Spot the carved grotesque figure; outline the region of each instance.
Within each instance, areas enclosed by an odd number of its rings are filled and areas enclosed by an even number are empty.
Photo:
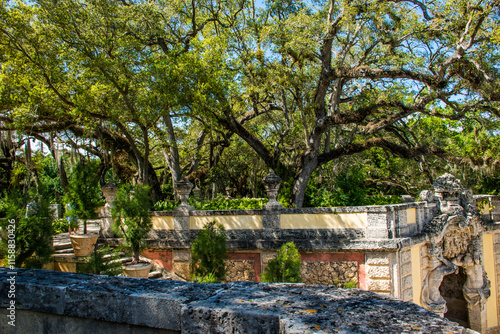
[[[456,265],[442,256],[442,249],[438,246],[431,245],[429,252],[430,261],[429,262],[428,272],[423,282],[422,299],[422,303],[424,307],[442,316],[447,312],[446,302],[440,293],[439,288],[444,277],[449,274],[457,272],[458,268]]]
[[[440,293],[440,286],[445,276],[457,272],[460,266],[465,269],[466,281],[463,287],[463,292],[468,305],[469,312],[475,312],[484,308],[484,304],[490,293],[488,280],[481,262],[482,236],[483,227],[480,217],[474,208],[472,191],[464,188],[459,180],[449,173],[437,178],[434,184],[435,197],[439,203],[440,214],[427,223],[423,229],[429,240],[427,257],[429,265],[424,269],[425,277],[422,287],[422,306],[442,316],[447,312],[446,302]],[[422,192],[421,199],[432,202],[434,198],[430,192]]]
[[[435,189],[435,194],[439,202],[440,206],[440,210],[442,214],[454,215],[458,215],[464,212],[464,208],[460,204],[460,200],[461,194],[465,191],[460,181],[450,174],[444,174],[444,175],[436,179],[433,185]]]

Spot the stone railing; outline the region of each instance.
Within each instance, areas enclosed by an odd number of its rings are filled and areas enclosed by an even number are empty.
[[[330,332],[397,333],[414,331],[422,333],[475,333],[411,303],[404,302],[394,298],[356,289],[340,289],[322,286],[308,286],[301,284],[261,284],[246,282],[238,282],[225,285],[219,284],[197,284],[174,281],[159,281],[131,278],[113,278],[104,276],[75,274],[37,270],[17,269],[11,272],[6,268],[0,268],[0,302],[2,318],[0,333],[40,333],[49,332],[96,333],[119,332],[152,333],[320,333]]]

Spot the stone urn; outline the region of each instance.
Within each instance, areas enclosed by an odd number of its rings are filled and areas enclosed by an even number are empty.
[[[116,199],[118,188],[114,183],[110,182],[109,182],[100,188],[106,201],[106,204],[111,207]]]
[[[273,170],[270,170],[269,174],[262,180],[262,182],[266,190],[269,201],[264,207],[268,209],[280,208],[284,207],[277,201],[278,190],[282,182],[281,178],[275,174]]]
[[[124,271],[124,275],[128,277],[147,278],[148,278],[150,270],[152,266],[152,264],[147,262],[138,262],[140,263],[132,264],[128,264],[123,266]]]
[[[93,251],[99,235],[87,234],[71,234],[70,237],[75,256],[80,257],[84,257],[90,255]]]
[[[187,179],[183,178],[183,179],[179,181],[174,183],[175,190],[181,202],[180,206],[183,207],[190,207],[188,203],[190,193],[192,188],[193,188],[193,184],[188,181]]]

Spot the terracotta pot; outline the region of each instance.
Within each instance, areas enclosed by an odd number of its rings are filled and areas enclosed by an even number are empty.
[[[96,243],[99,235],[87,234],[71,234],[70,237],[74,252],[75,256],[82,257],[88,256],[93,252],[95,243]]]
[[[133,264],[128,264],[124,265],[124,272],[125,276],[130,277],[148,278],[149,273],[152,266],[152,264],[145,262],[139,262],[141,263]]]

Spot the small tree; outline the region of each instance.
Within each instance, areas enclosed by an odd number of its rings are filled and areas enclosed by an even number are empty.
[[[8,255],[15,254],[15,267],[40,268],[46,263],[50,261],[53,253],[52,241],[52,237],[54,233],[52,225],[53,217],[51,210],[49,208],[49,198],[42,195],[30,193],[24,201],[21,192],[17,189],[13,189],[7,196],[4,203],[6,215],[6,219],[0,219],[0,235],[2,252],[8,261],[13,259]],[[9,230],[15,237],[15,253],[9,252],[10,247],[14,244],[9,242]],[[36,203],[32,204],[33,212],[27,212],[26,209],[27,202]],[[39,184],[39,191],[44,187]]]
[[[122,264],[118,261],[120,256],[117,250],[113,250],[108,246],[106,246],[95,250],[93,254],[86,257],[86,262],[77,264],[77,273],[86,273],[103,275],[112,276],[116,276],[122,273]]]
[[[64,201],[68,204],[71,209],[66,212],[66,216],[70,217],[70,225],[74,216],[84,221],[84,234],[87,234],[87,226],[86,221],[95,217],[96,215],[95,210],[103,203],[99,183],[99,178],[96,166],[91,162],[80,160],[73,169],[68,186],[65,191]],[[70,228],[70,234],[72,228]]]
[[[192,257],[191,264],[191,271],[193,280],[216,282],[224,280],[226,272],[226,268],[224,260],[228,258],[226,241],[227,239],[224,227],[219,223],[213,221],[204,225],[204,227],[193,242],[191,248],[191,253]]]
[[[268,264],[262,275],[262,281],[271,283],[278,282],[301,283],[301,272],[300,274],[301,265],[300,256],[293,242],[289,242],[282,245],[276,257],[268,262]]]
[[[126,247],[130,249],[133,253],[133,257],[132,264],[138,263],[139,259],[140,251],[144,246],[145,237],[152,228],[152,222],[149,213],[151,206],[150,189],[148,186],[138,185],[134,187],[130,185],[124,185],[118,190],[116,198],[112,208],[113,226],[114,232],[125,237],[126,243]]]

